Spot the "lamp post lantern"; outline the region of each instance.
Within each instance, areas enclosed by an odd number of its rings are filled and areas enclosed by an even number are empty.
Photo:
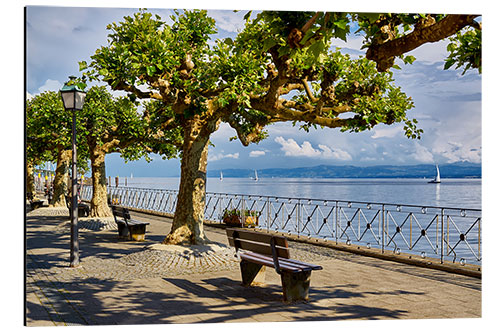
[[[77,189],[77,179],[76,168],[77,160],[76,137],[76,111],[82,111],[86,94],[84,90],[74,84],[75,77],[69,76],[70,81],[65,84],[61,89],[60,92],[63,103],[66,110],[72,110],[72,174],[71,181],[72,185],[71,206],[71,229],[70,252],[70,267],[74,267],[78,266],[80,262],[79,257],[78,226],[78,212]]]

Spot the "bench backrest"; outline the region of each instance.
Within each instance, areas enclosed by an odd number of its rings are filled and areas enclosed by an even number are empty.
[[[237,228],[228,228],[226,231],[228,238],[229,244],[237,249],[246,250],[266,255],[273,256],[273,244],[278,257],[290,259],[290,252],[286,238],[282,236],[274,235]]]
[[[113,214],[116,220],[116,217],[120,217],[124,219],[125,221],[126,222],[130,220],[131,219],[129,211],[127,208],[111,205],[113,206],[111,206]]]

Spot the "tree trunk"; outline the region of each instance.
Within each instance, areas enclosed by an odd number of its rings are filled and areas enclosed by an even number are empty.
[[[163,241],[164,244],[180,244],[185,245],[206,243],[208,240],[205,235],[203,229],[204,212],[205,208],[206,182],[206,175],[208,148],[210,134],[216,130],[219,122],[217,121],[206,122],[196,118],[186,122],[184,129],[184,140],[181,164],[181,176],[176,208],[171,231]]]
[[[34,178],[34,168],[32,164],[28,162],[26,170],[27,173],[26,176],[26,195],[28,199],[36,199],[37,197]]]
[[[92,175],[92,179],[93,193],[91,201],[90,214],[91,217],[108,217],[113,215],[109,206],[108,207],[107,198],[106,178],[105,169],[105,151],[95,146],[91,151],[90,155]]]
[[[71,150],[58,149],[57,163],[55,177],[53,183],[53,196],[49,206],[54,207],[66,207],[66,202],[65,196],[68,192],[68,175],[71,162],[72,152]]]

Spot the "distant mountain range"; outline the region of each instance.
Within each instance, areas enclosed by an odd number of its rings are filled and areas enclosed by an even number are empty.
[[[436,174],[436,168],[434,164],[419,164],[406,166],[384,165],[361,167],[348,165],[344,166],[321,165],[310,167],[288,168],[279,168],[257,169],[259,178],[360,178],[434,178]],[[441,178],[481,178],[481,164],[465,162],[456,162],[458,163],[445,164],[439,165]],[[222,170],[210,170],[206,173],[208,177],[219,177],[222,171],[224,177],[235,178],[247,178],[254,177],[255,169],[222,169]]]

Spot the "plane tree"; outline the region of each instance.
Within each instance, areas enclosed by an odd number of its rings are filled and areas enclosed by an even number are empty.
[[[180,244],[206,243],[203,227],[207,157],[210,137],[223,121],[236,130],[237,137],[243,145],[258,142],[266,137],[266,126],[279,122],[291,122],[306,131],[313,127],[338,128],[342,131],[368,131],[378,124],[404,123],[405,134],[411,138],[419,138],[422,132],[417,126],[417,121],[406,116],[413,105],[411,99],[393,82],[391,69],[396,66],[397,57],[410,64],[414,58],[405,54],[423,44],[454,36],[464,29],[479,29],[475,15],[379,14],[313,12],[261,12],[253,19],[247,13],[245,27],[236,37],[217,40],[210,44],[210,36],[216,32],[214,20],[204,11],[175,12],[169,25],[144,9],[120,22],[108,25],[108,45],[97,49],[90,63],[80,62],[85,78],[102,80],[110,85],[111,89],[127,92],[132,99],[158,100],[164,106],[154,118],[161,119],[161,130],[166,133],[175,128],[182,130],[181,161],[181,175],[178,198],[172,229],[163,243]],[[335,40],[346,40],[355,25],[365,36],[366,57],[352,59],[335,48]],[[451,55],[447,66],[460,65],[465,48],[457,41],[457,56]],[[472,68],[478,68],[481,62],[471,64]]]
[[[107,199],[105,164],[105,156],[110,153],[118,153],[127,161],[136,160],[142,157],[146,157],[152,151],[147,144],[147,138],[146,123],[144,119],[144,114],[138,110],[138,102],[134,102],[126,97],[113,97],[104,86],[93,86],[88,91],[82,113],[83,134],[85,138],[89,153],[93,191],[89,216],[96,217],[112,216]]]
[[[33,97],[26,102],[26,144],[27,184],[32,192],[32,181],[34,167],[46,161],[56,162],[56,166],[55,175],[53,183],[53,195],[50,205],[55,207],[66,206],[66,202],[65,197],[68,193],[68,179],[72,156],[71,143],[72,113],[65,110],[60,96],[58,92],[47,91]],[[77,165],[79,170],[85,170],[87,166],[87,151],[85,147],[82,143],[82,132],[81,123],[77,120],[77,134],[78,158]]]
[[[26,152],[25,156],[26,166],[25,170],[26,172],[26,194],[28,199],[37,199],[37,194],[35,186],[35,168],[49,161],[55,160],[52,154],[52,151],[48,151],[45,149],[46,143],[38,137],[32,134],[34,130],[32,127],[34,124],[31,117],[26,117],[26,131],[27,135],[25,139],[25,144]]]

